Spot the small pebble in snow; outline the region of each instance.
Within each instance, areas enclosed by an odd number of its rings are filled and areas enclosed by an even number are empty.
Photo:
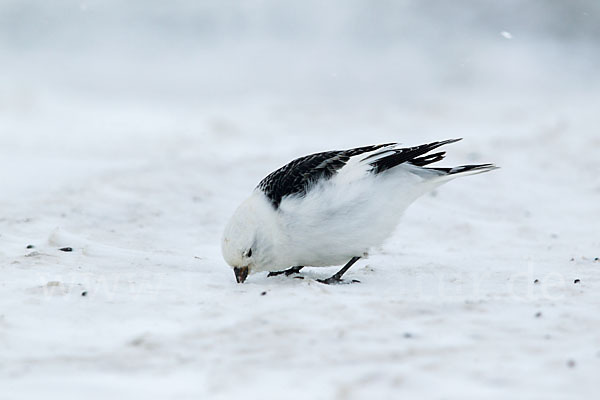
[[[63,247],[65,248],[61,248],[58,250],[65,252],[71,252],[74,250],[70,247]]]
[[[268,292],[264,291],[261,293],[261,296],[265,296],[267,293]]]
[[[31,245],[27,245],[26,248],[28,249],[32,249],[36,246],[29,244]]]
[[[600,258],[599,257],[595,257],[594,260],[596,262],[600,261]]]
[[[85,296],[83,297],[87,296],[87,291],[83,291],[81,294],[81,296]]]
[[[576,364],[575,360],[568,360],[567,362],[567,366],[570,368],[574,368]]]
[[[574,257],[573,256],[570,260],[571,262],[575,261]]]
[[[537,312],[535,315],[536,318],[539,318],[543,315],[542,314],[541,312]]]
[[[413,335],[409,332],[406,332],[403,334],[404,338],[412,338]]]
[[[576,284],[580,283],[580,279],[575,279],[574,282],[574,284]]]
[[[534,284],[539,284],[540,280],[539,282],[539,279],[535,279],[534,282]]]

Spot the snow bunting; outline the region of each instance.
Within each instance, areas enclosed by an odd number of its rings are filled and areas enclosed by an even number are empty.
[[[225,260],[233,269],[238,283],[243,283],[251,272],[270,271],[269,276],[296,273],[305,266],[319,267],[347,264],[331,277],[318,281],[326,284],[342,282],[342,275],[360,258],[366,256],[371,248],[381,245],[394,231],[404,210],[421,195],[457,177],[486,172],[498,168],[491,164],[465,165],[452,168],[425,167],[444,158],[445,152],[429,153],[442,146],[462,139],[452,139],[402,149],[396,142],[336,151],[321,152],[296,159],[265,177],[249,197],[238,207],[226,227],[222,239],[222,252]]]

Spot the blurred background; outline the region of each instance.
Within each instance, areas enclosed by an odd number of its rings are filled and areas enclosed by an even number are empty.
[[[311,150],[306,138],[317,137],[321,142],[314,150],[386,140],[415,141],[482,134],[508,137],[527,134],[532,114],[544,113],[546,119],[534,123],[561,130],[569,125],[568,108],[578,101],[586,105],[598,100],[600,33],[600,3],[594,0],[471,1],[415,0],[377,1],[364,0],[283,2],[259,0],[235,2],[205,1],[112,0],[80,1],[0,0],[0,154],[31,151],[58,155],[68,151],[87,156],[104,155],[133,157],[158,156],[171,147],[172,152],[198,151],[180,143],[204,146],[207,152],[224,145],[234,148],[246,139],[255,144]],[[254,145],[240,151],[265,151]]]

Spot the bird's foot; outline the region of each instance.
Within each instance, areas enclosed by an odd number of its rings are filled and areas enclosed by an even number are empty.
[[[349,280],[344,280],[334,275],[334,276],[331,277],[326,279],[317,279],[317,282],[328,285],[331,284],[345,284],[360,283],[360,281],[355,279]]]
[[[283,274],[287,276],[297,273],[299,273],[303,266],[297,266],[281,271],[273,271],[268,273],[267,277],[277,276]]]

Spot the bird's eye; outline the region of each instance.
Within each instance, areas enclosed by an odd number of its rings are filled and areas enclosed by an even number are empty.
[[[249,249],[246,254],[247,257],[251,257],[252,255],[252,249]]]

